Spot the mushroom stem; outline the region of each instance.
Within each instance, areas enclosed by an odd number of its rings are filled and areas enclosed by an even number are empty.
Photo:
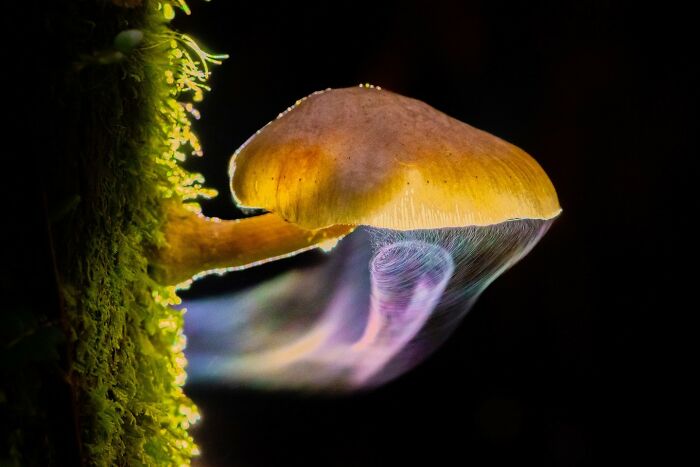
[[[198,274],[217,269],[244,268],[296,254],[321,245],[325,242],[339,239],[351,232],[355,226],[337,225],[317,230],[306,230],[286,221],[278,215],[273,213],[237,220],[224,220],[206,217],[179,207],[170,207],[165,230],[166,246],[158,249],[152,261],[153,275],[159,282],[172,285],[184,282]]]

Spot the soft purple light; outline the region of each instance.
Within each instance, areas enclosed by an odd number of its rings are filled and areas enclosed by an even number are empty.
[[[359,229],[342,241],[322,265],[302,271],[293,271],[255,287],[232,295],[187,302],[186,331],[188,337],[189,381],[266,388],[344,391],[375,387],[395,378],[419,363],[445,340],[487,285],[526,254],[546,231],[552,221],[519,220],[492,226],[400,232],[380,229]]]

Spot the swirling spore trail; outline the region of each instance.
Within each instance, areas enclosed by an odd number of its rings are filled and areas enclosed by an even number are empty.
[[[515,220],[491,226],[405,231],[361,227],[340,243],[325,263],[310,270],[292,272],[242,292],[214,299],[195,300],[187,303],[186,330],[189,339],[188,350],[190,381],[278,389],[349,391],[374,387],[385,383],[404,373],[424,359],[448,337],[482,292],[493,280],[527,254],[551,225],[551,220]]]

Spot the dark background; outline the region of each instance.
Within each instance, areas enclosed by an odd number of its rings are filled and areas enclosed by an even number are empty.
[[[238,217],[227,190],[228,158],[250,135],[299,98],[320,89],[370,83],[423,100],[454,117],[495,134],[527,150],[545,168],[558,192],[564,212],[532,254],[488,288],[447,344],[419,368],[375,392],[342,398],[318,398],[188,386],[204,417],[195,434],[203,452],[200,465],[274,466],[503,465],[619,465],[673,451],[663,446],[660,433],[673,428],[660,422],[669,400],[653,392],[661,379],[659,350],[672,340],[663,326],[685,306],[669,287],[682,287],[675,250],[690,227],[680,203],[691,182],[690,160],[697,154],[697,76],[694,69],[693,15],[665,2],[652,7],[624,6],[615,2],[399,2],[291,2],[278,6],[264,1],[220,1],[190,2],[194,15],[176,19],[175,27],[192,35],[209,50],[228,53],[232,57],[213,71],[212,91],[200,106],[202,120],[195,125],[207,156],[187,163],[222,193],[216,200],[202,203],[206,214],[227,218]],[[302,267],[316,258],[311,254],[198,283],[185,295],[193,297],[244,287],[289,267]],[[641,331],[644,324],[654,325],[654,331]]]

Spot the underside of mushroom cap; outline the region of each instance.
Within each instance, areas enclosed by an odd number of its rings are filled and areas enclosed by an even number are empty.
[[[364,225],[400,230],[489,225],[515,219],[548,219],[557,216],[561,210],[554,187],[544,171],[535,160],[522,150],[492,135],[452,118],[420,101],[373,87],[354,87],[317,92],[301,100],[250,138],[234,155],[231,162],[231,185],[235,200],[240,206],[260,208],[275,212],[286,220],[308,229],[315,229],[339,224]]]

